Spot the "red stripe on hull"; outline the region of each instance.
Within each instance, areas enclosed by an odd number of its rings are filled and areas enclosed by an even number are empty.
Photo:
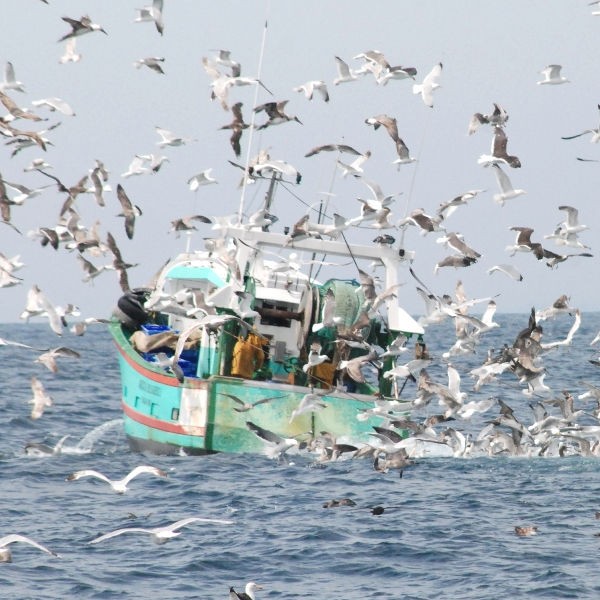
[[[193,427],[195,433],[191,433],[181,425],[173,423],[169,423],[156,418],[145,415],[135,410],[122,402],[122,406],[124,414],[133,420],[141,424],[150,428],[162,431],[188,436],[192,435],[202,437],[206,436],[206,428]]]

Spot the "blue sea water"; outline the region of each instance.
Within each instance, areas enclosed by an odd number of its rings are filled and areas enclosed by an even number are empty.
[[[13,563],[0,565],[0,599],[227,599],[230,585],[241,591],[249,579],[264,585],[256,598],[307,598],[323,600],[416,599],[600,598],[600,575],[597,566],[600,542],[598,458],[574,456],[559,458],[423,458],[402,472],[376,473],[369,458],[319,464],[312,455],[297,455],[286,465],[255,455],[226,455],[161,457],[131,453],[122,430],[116,355],[108,333],[100,326],[91,327],[84,336],[57,338],[45,324],[0,325],[0,337],[43,348],[64,345],[81,352],[81,359],[60,358],[56,375],[33,361],[40,352],[2,345],[2,411],[0,415],[0,536],[12,533],[25,534],[61,554],[57,559],[24,544],[12,544]],[[582,381],[598,384],[600,371],[587,361],[597,354],[589,344],[600,328],[600,314],[584,314],[573,344],[546,356],[547,382],[556,393],[568,388],[575,396],[587,390]],[[125,534],[92,546],[88,542],[99,535],[123,527],[153,527],[191,516],[233,520],[231,525],[193,523],[168,544],[154,545],[147,535]],[[510,343],[527,322],[528,315],[498,315],[501,327],[486,335],[477,354],[452,360],[462,374],[462,389],[470,394],[468,369],[483,362],[488,347]],[[152,464],[169,472],[167,478],[140,475],[121,496],[96,479],[65,480],[69,473],[91,467],[118,479],[138,464]],[[509,376],[501,383],[482,389],[481,395],[502,396],[525,421],[531,421],[530,401]],[[55,402],[37,421],[29,418],[30,376],[38,376]],[[435,357],[452,344],[452,324],[430,325],[425,339]],[[24,445],[31,442],[53,443],[68,434],[63,453],[45,458],[25,455]],[[565,337],[573,318],[564,315],[544,323],[544,341]],[[495,408],[463,425],[475,432],[499,412]],[[537,536],[517,537],[513,527],[530,524],[540,528]],[[324,508],[328,500],[349,497],[356,505]],[[595,404],[576,400],[576,406],[591,411]],[[383,515],[372,514],[373,506],[384,506]]]

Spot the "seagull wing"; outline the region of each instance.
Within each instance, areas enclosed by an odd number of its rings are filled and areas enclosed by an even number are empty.
[[[154,534],[154,530],[150,529],[140,528],[122,528],[114,531],[100,536],[90,541],[89,544],[96,544],[110,538],[115,537],[122,534],[129,533],[141,533]]]
[[[0,539],[0,548],[6,547],[8,545],[12,543],[19,542],[26,543],[42,551],[54,556],[59,556],[59,555],[46,547],[25,536],[18,534],[10,534],[1,538]]]
[[[84,477],[94,477],[100,479],[105,482],[112,485],[113,481],[100,472],[90,469],[86,469],[84,470],[76,471],[67,477],[67,480],[70,481],[77,480]]]

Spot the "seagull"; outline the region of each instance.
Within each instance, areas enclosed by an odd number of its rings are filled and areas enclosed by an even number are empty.
[[[592,253],[585,252],[573,254],[560,255],[549,250],[541,247],[541,257],[537,253],[536,256],[539,259],[544,258],[548,259],[546,263],[548,267],[552,268],[556,267],[559,263],[563,262],[570,258],[578,256],[585,257],[593,257]]]
[[[20,205],[24,203],[24,201],[37,196],[41,194],[48,186],[43,186],[39,188],[29,188],[21,184],[8,182],[9,181],[4,180],[4,184],[14,190],[20,192],[20,195],[15,196],[10,200],[11,204],[15,204]]]
[[[207,185],[213,183],[218,183],[216,179],[211,176],[212,168],[209,168],[193,176],[187,180],[187,182],[191,191],[196,191],[200,186]]]
[[[69,104],[60,98],[55,97],[51,97],[33,101],[32,100],[31,104],[36,107],[43,106],[47,107],[51,111],[57,111],[67,116],[75,116],[75,113]]]
[[[75,323],[71,326],[70,330],[74,335],[78,336],[82,336],[87,330],[88,325],[93,324],[99,323],[106,324],[110,323],[110,320],[102,318],[88,317]]]
[[[280,399],[286,397],[281,395],[279,396],[262,398],[252,403],[247,402],[232,394],[221,392],[219,394],[227,397],[234,401],[238,406],[234,406],[233,410],[239,413],[248,411],[262,404],[275,400]]]
[[[421,84],[413,84],[413,94],[420,94],[425,105],[429,107],[433,107],[433,91],[440,87],[439,80],[443,66],[441,62],[436,64],[423,80]]]
[[[139,155],[135,155],[134,159],[133,159],[128,168],[128,170],[121,174],[121,177],[126,178],[135,175],[141,175],[149,172],[149,168],[145,167],[144,165],[146,161],[143,157]]]
[[[510,277],[516,281],[522,281],[523,277],[519,271],[513,266],[508,264],[498,264],[500,265],[495,265],[488,269],[487,272],[489,274],[496,272],[500,272],[505,274]]]
[[[264,452],[267,457],[275,459],[283,459],[285,455],[291,448],[298,447],[299,445],[298,441],[293,438],[284,438],[271,431],[263,428],[255,424],[250,421],[246,421],[246,425],[248,429],[265,442],[264,448]]]
[[[0,90],[0,100],[6,109],[14,119],[25,119],[33,121],[41,121],[43,119],[29,110],[21,108],[6,94]],[[25,132],[17,130],[8,130],[12,132],[12,137],[18,135],[32,134],[36,132]],[[6,116],[0,123],[2,123],[4,128],[9,128],[8,122],[8,118]],[[45,147],[43,147],[44,151]]]
[[[410,157],[408,149],[405,143],[400,137],[398,133],[397,122],[396,118],[391,117],[385,114],[381,114],[365,119],[365,123],[372,126],[376,130],[382,125],[386,130],[396,145],[397,154],[400,157],[394,162],[400,164],[417,160]]]
[[[576,234],[588,229],[588,226],[579,223],[579,214],[576,208],[566,205],[562,205],[558,207],[558,209],[567,213],[566,219],[557,226],[561,233],[568,234],[572,233]]]
[[[94,477],[108,483],[115,492],[122,494],[127,491],[129,482],[140,474],[146,473],[162,477],[167,477],[167,472],[153,466],[141,465],[134,468],[133,470],[120,480],[112,480],[110,479],[102,473],[91,469],[79,470],[67,476],[66,481],[74,481],[84,477]]]
[[[444,219],[447,219],[452,213],[456,211],[459,206],[466,204],[480,193],[487,191],[482,189],[474,189],[463,193],[455,197],[447,203],[441,203],[436,212]]]
[[[79,20],[67,17],[62,17],[62,20],[69,24],[73,30],[66,34],[59,39],[59,42],[67,40],[71,38],[79,36],[96,31],[100,31],[106,34],[108,33],[99,25],[92,22],[89,16],[85,15]]]
[[[521,536],[527,536],[536,535],[538,532],[538,527],[536,526],[515,526],[514,530],[515,530],[516,535]]]
[[[211,99],[219,99],[223,110],[229,110],[228,103],[228,94],[231,87],[236,86],[259,85],[272,95],[271,91],[257,78],[240,76],[240,65],[228,59],[227,61],[230,65],[232,70],[231,76],[221,73],[218,68],[218,64],[224,62],[224,59],[220,58],[213,60],[202,56],[202,64],[211,81],[210,85],[211,91]]]
[[[111,233],[107,231],[107,245],[113,255],[113,259],[112,268],[117,271],[119,278],[119,283],[123,292],[128,292],[130,289],[128,278],[127,269],[137,266],[137,264],[126,263],[122,258],[121,252],[117,245],[115,240]]]
[[[129,239],[133,239],[134,232],[135,220],[136,216],[142,215],[142,211],[137,205],[133,205],[130,200],[121,184],[117,184],[117,196],[122,208],[122,212],[117,215],[125,218],[125,228],[126,234]]]
[[[34,362],[42,364],[48,368],[53,373],[57,373],[58,369],[56,361],[57,357],[64,357],[79,358],[82,356],[77,352],[67,347],[61,346],[49,350],[40,355]]]
[[[562,294],[559,298],[556,299],[550,307],[536,312],[535,317],[537,322],[551,318],[555,318],[558,314],[565,313],[571,314],[575,309],[569,305],[570,298],[566,294]]]
[[[416,76],[417,72],[416,68],[412,67],[406,67],[397,65],[399,66],[388,66],[384,73],[382,70],[382,73],[377,80],[377,83],[383,85],[387,85],[388,81],[392,79],[400,80],[409,78],[414,80]]]
[[[48,318],[51,329],[58,335],[62,335],[63,324],[56,309],[46,297],[38,286],[35,283],[28,292],[27,297],[26,306],[19,317],[27,322],[32,316],[44,316]]]
[[[468,246],[463,240],[463,235],[452,232],[450,232],[436,240],[437,243],[441,243],[467,257],[477,259],[481,257],[481,254]]]
[[[444,258],[440,261],[434,266],[434,272],[436,275],[440,268],[447,267],[452,267],[456,268],[467,267],[476,262],[477,260],[476,258],[469,256],[461,255],[451,255]]]
[[[310,347],[310,349],[307,358],[307,363],[302,367],[304,372],[307,373],[311,369],[316,366],[326,361],[331,361],[331,358],[326,354],[319,354],[322,350],[322,345],[318,342],[313,342]]]
[[[590,133],[592,134],[590,138],[590,143],[598,143],[600,140],[600,128],[590,128],[592,129],[587,129],[580,133],[574,135],[561,137],[561,139],[566,140],[574,139]],[[600,104],[598,104],[598,108],[600,112]]]
[[[4,79],[2,83],[0,83],[0,90],[4,91],[8,90],[12,90],[21,92],[25,92],[22,82],[16,80],[13,64],[11,62],[7,62],[5,66],[4,73]]]
[[[435,231],[445,230],[441,225],[442,217],[438,216],[434,217],[426,214],[423,208],[416,208],[408,216],[398,221],[397,225],[400,229],[409,225],[413,225],[419,228],[422,235]]]
[[[76,52],[76,37],[71,37],[66,40],[64,53],[59,59],[59,64],[64,64],[68,62],[77,62],[83,58],[81,54]]]
[[[196,221],[204,223],[212,223],[211,219],[203,215],[189,215],[191,216],[182,217],[171,221],[171,231],[175,231],[177,237],[181,231],[186,231],[197,230],[196,226],[192,224],[192,221]]]
[[[96,544],[113,537],[127,533],[146,533],[151,535],[154,542],[158,544],[164,544],[173,538],[178,536],[182,533],[178,530],[194,522],[199,522],[221,524],[231,524],[234,522],[229,520],[215,519],[196,517],[190,517],[175,522],[169,525],[152,528],[127,528],[119,529],[109,533],[100,536],[90,541],[89,544]]]
[[[39,419],[43,414],[46,407],[49,407],[53,405],[52,399],[47,393],[42,383],[34,376],[31,377],[31,387],[33,394],[33,398],[28,402],[33,405],[30,414],[31,418],[35,420]]]
[[[301,124],[303,124],[297,116],[290,116],[285,113],[284,110],[288,100],[276,102],[268,102],[253,108],[256,113],[263,111],[267,114],[268,120],[257,128],[259,130],[264,129],[270,126],[285,123],[291,121],[295,121]]]
[[[336,66],[338,75],[333,81],[333,85],[338,85],[342,83],[354,81],[358,78],[357,74],[351,69],[349,67],[347,63],[339,57],[335,55]]]
[[[515,189],[512,184],[507,174],[502,169],[500,165],[492,163],[491,166],[494,171],[500,191],[501,192],[493,195],[493,200],[502,206],[503,206],[506,200],[517,197],[526,193],[526,191],[522,189]]]
[[[567,78],[561,75],[562,66],[557,64],[552,64],[545,67],[540,73],[544,76],[543,80],[537,82],[538,85],[549,84],[555,85],[570,82]]]
[[[490,124],[490,125],[503,127],[508,120],[509,116],[507,112],[501,107],[497,103],[493,103],[494,109],[492,113],[484,115],[482,113],[476,112],[472,117],[469,123],[468,130],[468,135],[475,133],[482,124]]]
[[[323,80],[312,80],[305,83],[300,86],[293,88],[293,91],[299,92],[303,92],[305,96],[308,100],[312,100],[315,91],[320,93],[325,102],[329,102],[329,96],[326,84]]]
[[[358,383],[365,383],[366,379],[362,369],[368,363],[372,363],[378,358],[378,354],[374,349],[365,354],[348,360],[341,360],[336,368],[341,371],[345,370],[346,374],[354,381]]]
[[[41,158],[36,158],[38,159],[33,159],[31,163],[22,170],[25,172],[30,172],[28,171],[38,170],[42,171],[45,169],[52,168],[52,165],[48,163],[45,159]]]
[[[10,534],[0,538],[0,562],[12,562],[12,555],[8,545],[18,542],[26,543],[44,552],[56,557],[60,557],[60,555],[44,546],[36,542],[30,538],[19,534]]]
[[[152,154],[140,155],[137,156],[144,161],[150,162],[149,169],[152,173],[158,173],[162,167],[164,162],[170,162],[170,160],[167,156],[161,155]]]
[[[364,61],[363,66],[354,73],[361,74],[372,73],[378,83],[384,71],[388,72],[390,65],[383,53],[377,50],[369,50],[352,57],[355,59],[363,59]]]
[[[217,64],[222,65],[231,69],[232,75],[237,76],[241,73],[241,67],[240,63],[231,58],[231,51],[224,49],[212,50],[218,53],[212,58]]]
[[[263,589],[263,586],[255,582],[250,581],[246,584],[244,592],[236,592],[234,588],[230,586],[229,595],[229,600],[255,600],[255,591]]]
[[[242,102],[237,102],[230,108],[233,115],[233,119],[231,123],[220,127],[220,129],[230,129],[232,133],[230,138],[230,142],[236,156],[238,158],[241,154],[240,140],[242,135],[243,130],[249,127],[249,124],[245,123],[243,117],[241,109],[243,105]]]
[[[146,66],[152,70],[160,74],[164,74],[164,71],[161,65],[161,63],[165,61],[165,57],[147,57],[134,61],[133,65],[139,70],[142,66]]]
[[[160,147],[169,146],[180,146],[193,141],[197,141],[196,139],[190,138],[186,138],[179,136],[168,130],[160,127],[154,128],[161,138],[161,140],[157,143]]]
[[[495,126],[494,129],[494,137],[492,141],[491,155],[481,155],[477,163],[486,166],[501,163],[506,164],[513,168],[517,168],[521,167],[521,162],[517,156],[509,155],[507,152],[507,137],[502,127]]]
[[[364,153],[357,157],[352,163],[348,164],[345,163],[340,160],[336,161],[338,166],[342,172],[342,177],[345,177],[349,174],[351,174],[355,177],[360,177],[364,171],[362,167],[363,167],[364,163],[369,159],[371,155],[371,151],[367,151]]]
[[[292,412],[290,416],[290,423],[298,416],[305,413],[318,411],[327,408],[327,404],[321,400],[322,394],[315,393],[311,387],[311,392],[304,395],[297,406]]]
[[[505,247],[510,256],[512,256],[517,252],[535,252],[538,259],[543,258],[541,246],[539,243],[535,243],[531,241],[531,236],[534,230],[529,227],[524,227],[514,226],[509,229],[517,232],[516,240],[514,245]]]
[[[356,156],[362,156],[361,153],[351,146],[344,144],[324,144],[313,148],[303,156],[310,157],[324,151],[332,152],[347,153]]]
[[[134,20],[134,22],[154,22],[156,29],[163,36],[164,28],[163,17],[162,13],[163,9],[163,0],[153,0],[152,5],[141,8],[136,10],[138,14]]]
[[[24,448],[25,453],[29,456],[42,457],[54,456],[60,454],[61,454],[65,441],[71,436],[68,434],[61,437],[54,446],[43,443],[33,442],[27,443]]]

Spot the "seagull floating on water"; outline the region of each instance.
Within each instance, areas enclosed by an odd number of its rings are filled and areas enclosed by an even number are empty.
[[[244,592],[236,592],[234,588],[230,586],[229,595],[229,600],[256,600],[255,595],[255,591],[263,589],[263,586],[255,582],[251,581],[246,584]]]

